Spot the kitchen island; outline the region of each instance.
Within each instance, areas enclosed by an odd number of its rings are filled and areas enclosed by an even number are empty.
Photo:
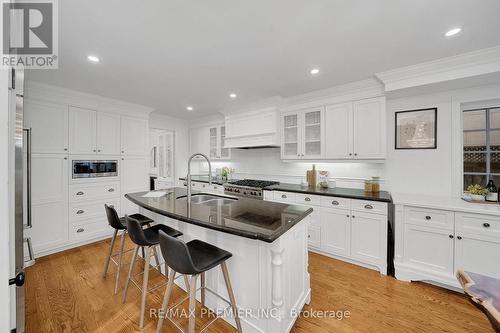
[[[308,270],[308,229],[309,215],[313,209],[301,206],[270,202],[261,200],[227,196],[216,196],[193,192],[191,200],[187,200],[185,188],[174,188],[160,191],[165,193],[158,197],[145,196],[148,192],[128,193],[124,196],[140,207],[142,213],[154,219],[156,223],[163,223],[182,232],[184,241],[199,239],[224,249],[232,253],[233,257],[227,261],[244,332],[289,332],[296,319],[296,315],[310,299],[310,280]],[[226,298],[228,297],[220,269],[214,269],[206,273],[206,286]],[[215,311],[220,311],[226,308],[226,304],[207,293],[206,306]],[[234,320],[229,316],[224,316],[225,320],[235,326]],[[186,289],[180,278],[177,283],[181,288]]]

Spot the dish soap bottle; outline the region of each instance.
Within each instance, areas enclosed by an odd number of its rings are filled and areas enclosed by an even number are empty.
[[[486,201],[493,202],[497,202],[498,200],[498,195],[497,188],[495,185],[493,180],[491,179],[490,179],[486,187],[487,191],[488,189],[488,193],[486,196]]]

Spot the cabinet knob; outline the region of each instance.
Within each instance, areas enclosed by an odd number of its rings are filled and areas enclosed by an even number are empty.
[[[489,228],[490,226],[490,224],[488,223],[483,223],[483,225],[485,228]]]
[[[454,236],[450,234],[449,237],[451,239],[455,238],[454,237]]]
[[[311,235],[309,233],[308,238],[311,238]]]
[[[349,218],[350,216],[351,215],[347,215],[345,216]]]
[[[125,153],[124,149],[123,151],[122,149],[121,153]]]
[[[64,156],[64,160],[67,160],[69,158],[65,157]]]
[[[368,204],[363,207],[366,209],[373,209],[373,206],[369,204]]]
[[[75,213],[79,215],[84,213],[84,210],[79,210]]]
[[[304,200],[307,202],[310,202],[312,200],[308,197],[307,196]]]
[[[359,154],[355,153],[354,152],[354,156],[357,156]]]
[[[100,148],[99,150],[98,148],[98,152],[101,152]]]
[[[281,197],[281,198],[286,199],[287,197],[287,196],[283,194]]]
[[[113,192],[116,190],[114,188],[110,188],[109,190],[108,188],[108,192]]]
[[[427,220],[431,220],[431,216],[425,216],[426,221]]]
[[[84,194],[84,192],[83,191],[79,191],[75,194],[79,196],[80,196]]]
[[[96,152],[95,148],[93,151],[94,152]]]
[[[463,238],[461,236],[457,236],[457,239],[460,240]]]
[[[349,152],[349,156],[352,156],[354,154],[350,153]]]
[[[85,231],[86,230],[82,228],[78,228],[80,229],[76,229],[78,230],[75,232],[80,233],[81,233]]]
[[[339,205],[339,202],[335,200],[331,202],[333,206],[334,205]]]
[[[353,214],[352,216],[353,220],[355,217]]]
[[[64,148],[64,151],[68,151],[68,148]]]

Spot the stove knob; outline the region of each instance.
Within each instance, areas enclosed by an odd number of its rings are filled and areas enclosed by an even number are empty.
[[[245,195],[248,193],[244,192],[242,193]]]

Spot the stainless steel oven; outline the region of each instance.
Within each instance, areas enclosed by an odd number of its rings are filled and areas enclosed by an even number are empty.
[[[72,160],[72,179],[81,178],[86,178],[109,177],[114,177],[118,176],[118,160]]]

